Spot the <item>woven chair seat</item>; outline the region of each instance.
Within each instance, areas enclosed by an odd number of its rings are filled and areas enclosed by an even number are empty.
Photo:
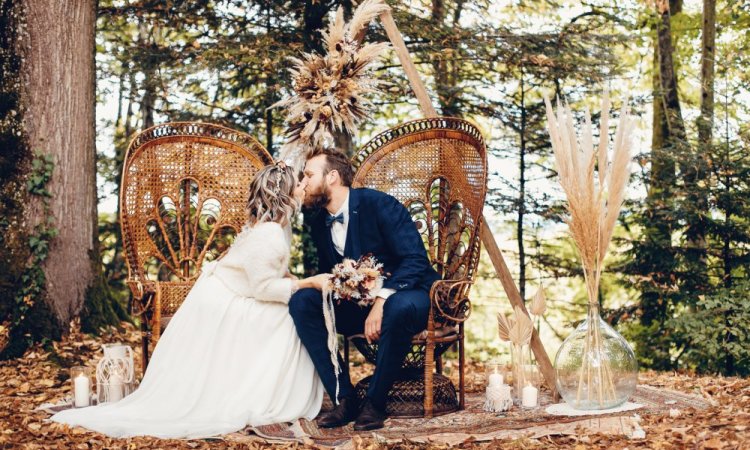
[[[449,339],[452,335],[456,335],[459,329],[455,326],[446,326],[434,330],[434,336],[437,338],[445,338]],[[427,337],[427,331],[426,329],[416,334],[412,337],[412,342],[415,344],[423,343]],[[366,339],[364,334],[357,334],[346,337],[349,339]]]
[[[402,369],[423,369],[425,363],[426,333],[422,332],[414,336],[412,340],[412,347],[406,356],[402,365]],[[364,357],[367,362],[375,365],[377,358],[378,346],[377,342],[368,343],[366,338],[363,334],[353,335],[348,337],[349,341],[353,344]],[[456,329],[452,327],[442,329],[443,335],[438,337],[436,329],[436,340],[434,356],[437,359],[455,343],[459,339],[459,335]]]
[[[423,371],[418,369],[403,370],[387,394],[386,411],[389,416],[396,417],[410,418],[423,417],[425,413],[424,406],[425,380]],[[450,379],[440,374],[435,374],[433,378],[433,407],[432,414],[436,416],[458,411],[459,407],[457,392]],[[364,400],[372,377],[368,376],[360,381],[354,388],[360,401]]]

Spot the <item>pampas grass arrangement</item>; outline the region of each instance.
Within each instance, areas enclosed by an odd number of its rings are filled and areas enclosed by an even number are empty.
[[[281,149],[281,159],[289,161],[304,161],[304,156],[313,149],[333,144],[333,132],[340,131],[353,134],[357,126],[369,113],[371,105],[366,96],[377,91],[379,82],[371,77],[367,69],[369,64],[377,59],[390,46],[386,43],[362,44],[357,38],[363,35],[372,20],[390,8],[381,0],[365,0],[356,9],[350,22],[345,23],[343,8],[339,8],[327,31],[322,33],[326,51],[325,55],[305,54],[300,58],[289,58],[294,65],[291,69],[293,92],[291,96],[274,104],[270,108],[281,107],[286,109],[287,141]]]
[[[624,102],[621,110],[619,124],[614,138],[613,153],[611,161],[608,154],[609,98],[606,92],[603,100],[598,142],[595,147],[590,113],[586,111],[581,133],[577,136],[572,112],[569,106],[559,102],[555,111],[549,100],[545,99],[550,136],[559,178],[567,200],[567,216],[565,220],[569,227],[569,231],[582,262],[590,314],[596,313],[595,319],[591,320],[586,333],[574,407],[579,407],[583,402],[587,404],[596,403],[602,408],[612,404],[617,395],[611,362],[603,347],[602,328],[598,313],[599,302],[598,295],[603,264],[621,208],[630,174],[631,150],[631,138],[636,125]]]

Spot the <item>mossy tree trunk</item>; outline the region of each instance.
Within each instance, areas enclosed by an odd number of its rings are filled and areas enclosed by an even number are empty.
[[[96,0],[65,2],[35,0],[15,1],[0,0],[2,26],[3,65],[8,64],[18,70],[3,72],[1,122],[19,117],[12,125],[1,130],[4,150],[11,157],[3,161],[3,205],[12,221],[5,225],[3,231],[10,230],[14,248],[3,256],[17,256],[7,271],[6,295],[17,300],[2,313],[10,330],[8,342],[2,352],[3,357],[19,356],[30,343],[59,338],[67,329],[72,320],[81,316],[84,331],[94,331],[103,325],[119,323],[117,312],[102,278],[98,248],[95,149],[95,68],[94,64]]]

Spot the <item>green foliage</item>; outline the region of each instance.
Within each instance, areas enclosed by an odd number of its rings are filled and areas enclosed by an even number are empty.
[[[17,36],[20,18],[13,2],[0,1],[0,150],[0,219],[0,298],[4,300],[0,302],[0,351],[8,340],[10,332],[9,328],[15,305],[14,299],[29,251],[27,243],[28,237],[24,226],[23,205],[27,203],[28,193],[24,187],[23,177],[31,155],[24,142],[23,123],[23,111],[18,91],[21,81],[19,73],[20,60],[15,43]]]
[[[731,287],[717,289],[711,294],[699,299],[694,309],[688,310],[671,321],[669,325],[673,328],[675,341],[681,343],[677,351],[679,365],[693,369],[701,373],[716,373],[745,376],[750,375],[750,330],[747,325],[750,321],[750,281],[744,280]]]
[[[47,189],[47,185],[52,175],[54,168],[54,162],[51,155],[38,152],[34,155],[27,181],[27,190],[31,195],[41,198],[41,202],[46,219],[35,226],[34,233],[28,236],[28,246],[31,253],[25,270],[21,276],[21,288],[15,298],[16,307],[12,326],[18,326],[25,318],[26,312],[38,301],[42,301],[45,292],[46,278],[42,265],[49,253],[49,243],[58,234],[54,218],[51,214],[49,203],[51,195]]]
[[[9,313],[10,344],[0,353],[0,360],[20,356],[30,344],[48,339],[59,339],[61,335],[61,326],[55,319],[44,298],[46,293],[46,276],[42,267],[48,255],[50,241],[58,234],[49,204],[50,193],[46,188],[54,169],[54,162],[51,155],[36,152],[31,162],[31,169],[27,175],[26,191],[40,202],[46,219],[36,225],[33,231],[27,237],[28,256],[16,285],[13,307]]]
[[[655,125],[653,147],[645,157],[650,161],[649,171],[644,170],[640,179],[648,191],[646,201],[631,203],[628,224],[636,231],[625,272],[641,293],[637,314],[638,323],[629,323],[628,336],[635,342],[642,365],[658,369],[686,368],[728,374],[747,374],[747,355],[739,350],[738,343],[748,328],[740,302],[742,286],[747,286],[750,234],[748,198],[750,169],[746,133],[737,120],[749,111],[747,102],[735,101],[748,91],[741,86],[747,62],[732,57],[750,43],[740,23],[748,18],[747,11],[728,14],[721,0],[717,5],[717,26],[720,38],[716,42],[716,67],[713,141],[707,144],[696,139],[696,128],[691,120],[685,122],[687,135],[671,134]],[[680,13],[673,16],[672,27],[681,106],[686,112],[700,105],[700,93],[690,80],[699,79],[701,14]],[[661,101],[655,88],[654,114],[661,110]],[[727,314],[731,319],[712,317],[717,314]]]

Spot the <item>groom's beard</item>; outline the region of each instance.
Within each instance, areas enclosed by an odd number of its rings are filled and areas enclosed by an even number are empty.
[[[312,210],[316,211],[326,207],[330,201],[330,188],[326,186],[321,183],[315,191],[307,192],[305,197],[303,206]]]

